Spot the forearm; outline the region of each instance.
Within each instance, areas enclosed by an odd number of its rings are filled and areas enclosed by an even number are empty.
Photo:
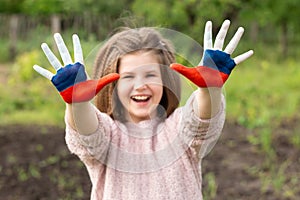
[[[66,104],[66,119],[67,121],[73,129],[77,130],[80,134],[87,135],[91,134],[97,130],[98,126],[98,119],[95,111],[92,104],[89,102],[82,102],[84,103],[80,103]]]
[[[199,90],[197,94],[196,101],[194,101],[194,103],[193,107],[195,111],[199,118],[204,119],[209,119],[215,116],[219,111],[221,102],[222,88],[212,87],[208,87],[210,88],[199,88]]]

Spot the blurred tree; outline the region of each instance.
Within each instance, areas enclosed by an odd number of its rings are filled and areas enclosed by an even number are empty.
[[[7,35],[9,29],[11,58],[16,54],[16,43],[19,32],[25,33],[40,24],[51,25],[52,32],[60,32],[71,29],[80,33],[83,38],[93,36],[101,40],[109,34],[116,27],[130,23],[137,23],[130,26],[152,25],[150,26],[161,26],[177,30],[190,36],[197,40],[202,39],[200,33],[203,33],[204,25],[207,20],[213,21],[214,25],[213,33],[216,34],[219,27],[224,19],[231,19],[233,26],[242,24],[247,28],[252,28],[248,32],[253,42],[264,39],[264,42],[274,42],[280,45],[283,57],[288,54],[289,41],[291,37],[296,37],[299,30],[298,22],[300,5],[297,0],[264,0],[182,0],[178,1],[170,0],[153,0],[149,1],[139,0],[74,0],[70,1],[64,0],[0,0],[0,22],[6,22],[1,24],[1,35]],[[265,34],[259,34],[260,29]],[[232,27],[229,31],[236,31]]]
[[[61,30],[61,19],[60,15],[64,13],[65,9],[63,5],[65,1],[57,0],[41,0],[37,1],[33,0],[24,0],[23,4],[22,5],[22,10],[24,14],[26,14],[36,16],[51,16],[51,25],[52,31],[53,33],[62,31]]]
[[[267,34],[265,35],[260,35],[259,32],[261,27],[262,27],[271,26],[270,20],[269,18],[273,16],[272,15],[271,10],[267,8],[267,1],[253,0],[244,0],[242,8],[239,13],[239,20],[244,24],[249,24],[250,32],[250,40],[254,43],[258,41],[258,39],[265,39],[270,40],[270,38]],[[270,28],[265,30],[271,30],[271,27],[268,27]],[[258,37],[261,36],[260,38]]]
[[[38,0],[40,1],[32,0],[23,0],[22,6],[22,10],[24,14],[35,15],[43,16],[45,15],[60,14],[64,12],[64,1],[60,0]]]
[[[9,25],[9,59],[14,59],[17,53],[18,30],[19,19],[19,15],[16,15],[22,11],[21,5],[24,0],[1,0],[0,5],[0,13],[10,14]]]
[[[263,1],[259,0],[250,0],[244,2],[244,6],[240,13],[240,18],[245,21],[252,23],[252,27],[258,31],[259,27],[266,27],[266,30],[264,30],[264,37],[270,37],[270,38],[278,36],[278,41],[281,48],[281,52],[284,58],[288,54],[289,38],[289,31],[293,28],[298,28],[298,20],[300,16],[299,9],[300,9],[299,0],[286,0],[283,2],[280,0],[267,0]],[[254,30],[252,33],[252,38],[255,42],[257,35]],[[276,30],[280,32],[280,34],[276,34]]]
[[[281,49],[283,57],[286,57],[288,53],[288,45],[289,47],[288,37],[289,31],[293,26],[298,27],[299,25],[299,19],[300,15],[299,11],[300,7],[299,2],[298,0],[285,0],[284,3],[282,1],[278,0],[269,0],[267,1],[268,3],[267,8],[271,9],[272,14],[271,21],[274,25],[279,27],[280,31],[280,39]]]
[[[15,14],[13,14],[10,16],[9,27],[9,41],[10,39],[9,46],[9,59],[12,60],[16,57],[17,51],[18,32],[19,16]]]
[[[65,12],[72,16],[74,21],[73,25],[78,28],[82,22],[84,26],[81,26],[87,33],[91,34],[95,34],[98,38],[102,38],[106,36],[108,31],[112,29],[116,20],[121,16],[123,12],[129,10],[132,0],[108,0],[110,1],[104,0],[84,0],[86,1],[78,0],[73,0],[71,4],[69,1],[64,1]]]
[[[0,0],[0,13],[3,13],[14,14],[22,12],[22,4],[24,0]]]
[[[238,10],[241,6],[242,0],[203,0],[199,1],[195,0],[184,0],[180,1],[164,0],[155,0],[146,2],[142,0],[135,0],[132,6],[132,10],[136,15],[147,19],[149,23],[165,25],[169,27],[185,33],[189,33],[193,37],[199,38],[199,33],[203,31],[205,21],[210,20],[217,24],[221,24],[225,18],[235,20],[238,14],[239,10]],[[215,30],[216,29],[220,28],[214,26]]]

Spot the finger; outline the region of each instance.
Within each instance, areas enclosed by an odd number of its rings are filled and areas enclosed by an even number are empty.
[[[37,65],[34,65],[33,68],[34,70],[46,78],[50,80],[52,80],[52,78],[54,75],[54,74],[47,70]]]
[[[50,49],[48,45],[45,43],[44,42],[41,46],[41,47],[47,58],[50,63],[55,69],[57,72],[61,67],[62,69],[62,66],[60,62],[54,54]]]
[[[73,38],[74,54],[75,63],[78,62],[82,64],[84,64],[83,61],[83,55],[81,46],[79,38],[77,34],[75,34],[71,37]]]
[[[222,25],[220,30],[217,35],[216,38],[214,45],[214,49],[221,50],[222,50],[224,43],[227,32],[230,25],[230,21],[229,20],[225,20]]]
[[[237,65],[242,62],[249,58],[250,57],[254,54],[254,51],[252,50],[250,50],[238,56],[233,59],[234,61]]]
[[[198,77],[199,73],[196,68],[193,68],[187,67],[178,63],[174,63],[170,65],[170,68],[176,71],[184,76],[190,80],[191,80],[198,79],[194,77]]]
[[[204,36],[204,50],[207,49],[211,49],[212,47],[212,23],[213,22],[209,21],[207,23],[206,21]]]
[[[55,40],[59,51],[64,64],[65,65],[71,64],[73,63],[71,57],[67,48],[60,34],[55,32],[54,37]]]
[[[232,54],[233,52],[236,48],[244,32],[244,28],[243,27],[239,27],[239,28],[229,43],[226,47],[224,51],[225,52],[229,54]]]
[[[192,69],[178,63],[172,63],[170,66],[170,68],[182,74],[183,73],[184,73],[190,69]]]
[[[120,77],[121,76],[117,73],[111,73],[109,74],[104,76],[99,79],[98,82],[96,91],[97,93],[106,85],[110,83],[119,79]]]

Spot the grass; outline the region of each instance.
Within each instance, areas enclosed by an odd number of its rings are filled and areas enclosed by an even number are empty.
[[[236,67],[231,75],[224,88],[224,92],[227,102],[227,120],[237,121],[244,126],[248,128],[263,128],[273,126],[280,123],[284,118],[291,118],[297,114],[300,107],[300,93],[298,92],[300,72],[300,67],[297,66],[297,59],[289,58],[280,61],[276,61],[276,54],[263,56],[255,54],[253,57]],[[15,101],[9,94],[10,90],[16,92],[16,88],[23,84],[26,88],[17,89],[17,91],[22,90],[21,94],[17,94],[16,97],[20,102],[20,99],[28,99],[27,95],[41,96],[39,102],[43,101],[50,105],[39,105],[35,106],[29,110],[22,110],[23,114],[19,110],[18,106],[12,107],[13,112],[6,116],[4,121],[8,123],[15,121],[19,123],[23,120],[27,123],[44,121],[46,123],[50,121],[57,124],[57,121],[49,118],[61,116],[60,111],[52,112],[53,109],[47,109],[47,107],[53,107],[53,104],[61,103],[55,96],[54,90],[50,94],[43,92],[44,88],[49,91],[54,89],[49,87],[48,81],[35,73],[32,69],[32,65],[36,63],[46,68],[51,69],[50,65],[43,54],[41,50],[33,50],[19,55],[10,74],[10,82],[14,83],[2,89],[0,95],[2,104],[0,105],[0,112],[8,110],[1,107],[11,107],[10,102]],[[83,51],[88,52],[86,56],[88,64],[88,71],[91,71],[92,60],[95,56],[95,51],[90,40],[89,42],[82,41],[82,46],[88,48]],[[182,102],[185,102],[188,97],[196,87],[184,80],[183,87]],[[66,40],[68,47],[71,41],[70,38]],[[44,120],[42,116],[48,116],[48,120]],[[40,112],[40,117],[33,117]],[[31,98],[28,104],[32,103]],[[62,108],[54,106],[58,109]]]
[[[63,112],[60,111],[62,110],[53,111],[52,109],[46,108],[41,108],[41,110],[29,110],[14,112],[5,117],[1,122],[1,125],[18,124],[22,124],[26,125],[30,124],[41,125],[51,125],[55,126],[64,127],[64,121]],[[64,110],[64,108],[61,109]]]
[[[218,185],[217,186],[216,178],[214,174],[215,173],[210,172],[206,174],[205,173],[204,180],[206,183],[207,181],[207,185],[205,185],[204,192],[203,196],[208,200],[209,199],[215,199],[216,197]]]
[[[266,192],[271,186],[276,192],[281,193],[283,188],[285,197],[293,197],[297,192],[298,178],[288,179],[284,175],[287,169],[288,163],[280,163],[276,162],[276,154],[273,145],[273,131],[279,126],[282,121],[299,117],[298,111],[300,108],[300,94],[299,90],[300,80],[300,69],[297,58],[293,56],[283,59],[279,59],[278,52],[273,52],[274,46],[265,46],[258,49],[253,57],[236,67],[232,73],[224,88],[224,93],[226,97],[227,121],[237,122],[247,128],[254,129],[256,133],[248,137],[248,141],[256,147],[261,153],[265,155],[266,159],[263,165],[264,170],[258,169],[252,171],[262,182],[262,193]],[[32,69],[32,65],[38,62],[42,66],[49,69],[50,65],[44,57],[41,50],[33,49],[26,53],[19,56],[10,72],[9,81],[7,85],[0,86],[0,116],[1,124],[48,124],[64,127],[64,104],[55,90],[47,80],[35,73]],[[88,65],[91,66],[96,53],[93,47],[94,41],[82,42],[82,46],[86,48],[83,52],[91,52],[86,55]],[[212,198],[216,195],[217,186],[213,173],[206,177],[209,185],[205,192],[207,196]],[[186,101],[189,96],[196,88],[193,84],[183,79],[182,98],[182,104]],[[293,147],[300,148],[300,137],[297,130],[293,130],[290,134],[290,140]],[[21,174],[20,179],[26,178]],[[67,40],[69,45],[71,40]]]
[[[292,46],[289,57],[283,59],[280,55],[280,48],[275,44],[270,45],[260,42],[254,45],[246,41],[242,41],[234,55],[235,56],[245,51],[250,47],[254,47],[255,53],[253,57],[237,66],[231,75],[224,88],[227,102],[227,119],[231,121],[236,121],[249,129],[273,127],[277,125],[284,119],[296,116],[300,107],[300,94],[298,91],[300,80],[300,67],[296,66],[298,62],[297,57],[299,50],[296,45]],[[53,47],[54,42],[52,34],[43,26],[33,30],[26,39],[18,41],[18,48],[19,56],[17,57],[15,65],[11,71],[10,80],[18,84],[26,85],[31,90],[35,90],[35,92],[24,92],[27,88],[21,90],[24,95],[35,95],[47,99],[47,106],[38,104],[32,109],[22,110],[23,114],[19,113],[21,111],[18,106],[10,106],[11,102],[16,102],[12,97],[4,97],[9,95],[10,90],[16,90],[14,86],[9,86],[1,89],[0,96],[1,100],[0,111],[0,116],[6,114],[4,121],[8,123],[16,122],[20,123],[24,120],[25,123],[37,122],[54,123],[59,123],[57,120],[51,119],[64,114],[59,114],[61,107],[57,108],[57,114],[53,113],[51,109],[46,109],[54,104],[60,103],[54,96],[54,91],[50,95],[43,93],[43,87],[49,86],[49,83],[32,70],[32,65],[37,64],[48,69],[51,69],[50,65],[39,47],[42,42],[46,42]],[[83,35],[81,41],[88,73],[91,74],[93,62],[99,45],[95,38],[86,36],[83,32],[78,35]],[[184,79],[182,99],[184,103],[195,88],[193,84],[187,83]],[[72,41],[71,36],[74,32],[71,30],[63,33],[62,35],[72,54]],[[1,39],[3,46],[0,47],[0,52],[3,59],[8,57],[7,55],[8,44],[7,40]],[[7,115],[7,108],[2,107],[11,107],[11,112]],[[17,95],[17,99],[28,98],[21,95]],[[41,117],[38,114],[36,120],[34,116],[40,112]],[[39,33],[45,32],[50,34],[44,35]],[[41,120],[41,118],[47,118],[48,115],[48,120]],[[296,138],[294,143],[299,143]],[[27,83],[32,81],[32,85]],[[49,90],[54,89],[48,87]]]
[[[252,128],[263,127],[277,124],[283,119],[295,116],[300,107],[300,94],[298,90],[300,72],[300,68],[297,66],[296,61],[292,59],[279,62],[272,62],[268,60],[259,60],[254,58],[240,65],[232,74],[226,86],[227,108],[228,118],[236,120],[248,128]]]

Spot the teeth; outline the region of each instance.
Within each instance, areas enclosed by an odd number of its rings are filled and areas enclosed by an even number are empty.
[[[142,100],[140,101],[144,100],[147,100],[148,98],[148,96],[133,96],[132,98],[136,100]]]

